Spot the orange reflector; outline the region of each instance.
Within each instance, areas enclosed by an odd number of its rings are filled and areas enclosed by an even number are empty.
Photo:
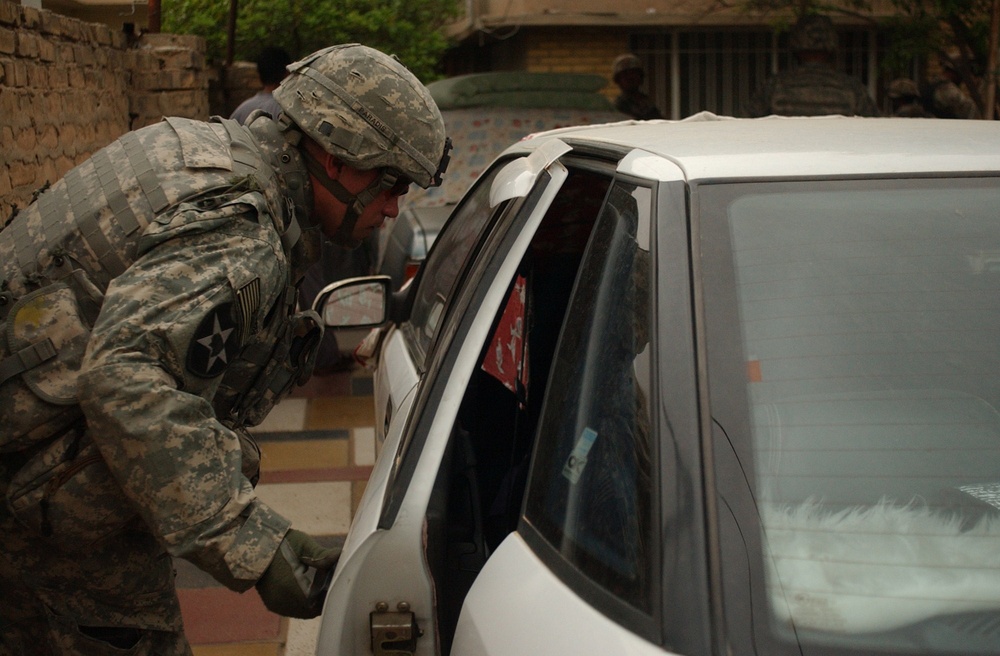
[[[749,382],[761,382],[762,378],[760,360],[751,360],[747,362],[747,373]]]

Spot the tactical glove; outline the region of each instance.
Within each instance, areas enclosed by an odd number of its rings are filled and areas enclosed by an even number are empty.
[[[257,583],[256,587],[266,607],[271,611],[283,616],[304,619],[314,618],[321,613],[327,586],[340,555],[340,550],[321,547],[311,536],[292,528],[285,536],[271,563]]]

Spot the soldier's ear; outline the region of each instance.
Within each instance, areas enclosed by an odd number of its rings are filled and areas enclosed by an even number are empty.
[[[333,180],[335,180],[339,178],[341,171],[344,165],[340,160],[331,154],[324,152],[325,156],[321,161],[328,176]]]
[[[310,156],[322,166],[327,176],[334,180],[339,177],[343,164],[339,159],[324,150],[320,145],[310,138],[307,137],[304,141],[305,147]]]

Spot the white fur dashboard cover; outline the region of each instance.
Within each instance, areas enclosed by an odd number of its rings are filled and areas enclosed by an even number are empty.
[[[767,546],[771,550],[768,570],[770,599],[777,620],[802,628],[847,633],[887,631],[938,615],[967,611],[1000,609],[1000,519],[989,515],[965,531],[959,518],[943,515],[916,504],[905,506],[884,502],[871,507],[851,509],[833,513],[822,510],[818,503],[808,502],[798,506],[773,508],[762,512]]]

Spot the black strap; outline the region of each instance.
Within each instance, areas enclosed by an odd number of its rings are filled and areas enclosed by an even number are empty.
[[[13,377],[31,369],[56,356],[57,352],[51,340],[47,338],[43,340],[30,345],[16,352],[0,361],[0,385]]]

